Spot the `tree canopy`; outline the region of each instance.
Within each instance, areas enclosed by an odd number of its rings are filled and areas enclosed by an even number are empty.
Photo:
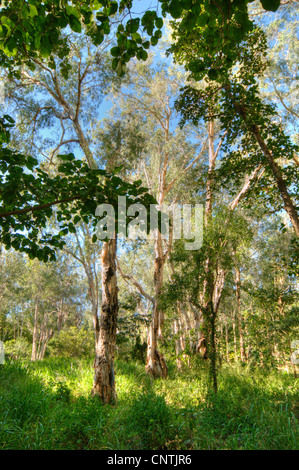
[[[67,27],[76,33],[82,32],[90,37],[95,45],[101,44],[105,36],[113,32],[117,44],[111,48],[111,53],[114,58],[113,67],[123,74],[125,65],[133,57],[145,61],[148,56],[147,49],[156,45],[163,35],[163,19],[169,14],[179,25],[180,35],[188,34],[195,29],[199,30],[205,46],[203,53],[201,66],[204,71],[210,71],[210,58],[217,53],[224,69],[232,61],[232,45],[240,43],[248,31],[252,30],[253,24],[248,15],[248,6],[253,0],[234,0],[230,2],[223,0],[204,0],[200,1],[186,0],[160,0],[140,15],[134,14],[134,6],[132,0],[110,1],[88,1],[46,0],[42,2],[35,0],[7,0],[1,2],[1,24],[0,65],[10,67],[16,75],[19,66],[24,63],[34,68],[34,59],[41,57],[53,64],[51,55],[54,51],[62,58],[66,58],[68,49],[62,33]],[[280,5],[280,0],[261,0],[262,7],[268,11],[276,11]]]

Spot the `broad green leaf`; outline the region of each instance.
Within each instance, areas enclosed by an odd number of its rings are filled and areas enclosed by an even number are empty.
[[[69,22],[71,29],[75,32],[80,33],[81,31],[81,24],[78,18],[72,14],[69,17]]]
[[[204,13],[200,15],[197,20],[197,24],[202,27],[206,26],[207,22],[208,24],[209,19],[209,15],[205,13]]]
[[[280,0],[260,0],[262,5],[265,10],[274,12],[277,11],[280,5]]]
[[[29,15],[31,18],[35,16],[38,16],[38,11],[35,5],[30,4],[29,7]]]
[[[132,19],[127,22],[126,29],[129,33],[136,33],[138,31],[140,20],[139,18],[134,18],[136,19]]]
[[[80,17],[80,15],[76,8],[72,7],[74,6],[67,5],[66,8],[66,12],[68,16],[73,15],[79,19]]]
[[[47,58],[49,57],[52,51],[52,47],[49,41],[47,35],[46,37],[45,35],[41,37],[40,54],[41,52],[42,57]]]
[[[163,26],[163,19],[159,17],[155,19],[155,24],[158,29],[161,29]]]
[[[180,18],[182,14],[183,10],[183,8],[180,3],[179,0],[172,0],[168,7],[168,11],[173,18],[176,19]]]
[[[192,29],[196,26],[198,18],[198,17],[195,13],[191,12],[189,12],[186,17],[183,23],[183,26],[186,31],[192,31]]]
[[[180,4],[183,9],[186,10],[190,10],[192,8],[193,0],[180,0]]]
[[[118,47],[113,47],[112,49],[111,47],[110,54],[114,57],[118,57],[121,53],[121,49]]]
[[[112,1],[114,2],[111,2],[108,8],[108,16],[112,16],[116,14],[118,9],[118,3],[116,1]]]
[[[208,72],[208,76],[210,79],[211,80],[216,80],[218,76],[218,73],[216,69],[211,68]]]
[[[151,43],[154,47],[158,42],[158,38],[156,37],[152,37],[151,39]]]

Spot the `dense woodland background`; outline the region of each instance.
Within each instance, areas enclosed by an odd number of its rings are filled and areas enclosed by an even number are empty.
[[[101,322],[103,241],[94,239],[94,224],[69,213],[70,224],[63,234],[64,246],[56,250],[56,260],[45,262],[2,244],[0,248],[0,340],[4,342],[6,362],[0,371],[2,379],[0,448],[216,449],[223,448],[295,449],[298,412],[297,369],[291,362],[292,343],[299,338],[298,235],[286,208],[284,194],[269,166],[263,162],[259,149],[233,109],[218,92],[219,82],[213,80],[213,73],[200,79],[200,69],[182,66],[194,51],[182,35],[170,54],[172,26],[167,20],[163,37],[155,48],[149,49],[147,61],[131,58],[124,75],[115,72],[110,51],[115,45],[115,35],[107,35],[98,47],[88,36],[71,31],[64,31],[69,50],[67,58],[61,54],[35,59],[34,68],[25,63],[19,66],[18,76],[3,66],[1,72],[5,96],[3,114],[13,117],[9,146],[14,151],[36,158],[42,171],[54,177],[60,174],[61,155],[72,153],[79,159],[92,161],[124,182],[147,188],[159,204],[203,204],[203,247],[199,250],[185,250],[184,240],[174,240],[172,236],[142,239],[118,238],[116,263],[118,306],[115,358],[117,406],[108,408],[90,398],[97,333],[97,322]],[[273,13],[265,12],[258,1],[249,4],[250,17],[260,30],[239,48],[243,61],[231,71],[230,78],[240,102],[248,96],[256,108],[254,116],[269,147],[281,151],[275,157],[294,205],[298,207],[298,2],[286,1]],[[58,208],[40,233],[60,229]],[[200,94],[182,97],[190,85]],[[154,364],[150,357],[149,344],[155,344]],[[205,94],[205,117],[199,107]]]

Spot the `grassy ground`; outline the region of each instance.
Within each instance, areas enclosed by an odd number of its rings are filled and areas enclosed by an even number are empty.
[[[116,406],[104,406],[90,396],[93,374],[91,361],[57,358],[34,363],[10,363],[0,367],[0,449],[99,449],[122,450],[153,449],[177,450],[240,449],[297,450],[299,405],[298,383],[293,375],[275,371],[265,372],[230,366],[223,367],[219,375],[219,391],[216,397],[208,391],[205,371],[201,369],[179,373],[174,369],[170,370],[169,379],[152,381],[144,374],[144,366],[139,364],[116,362],[118,402]]]

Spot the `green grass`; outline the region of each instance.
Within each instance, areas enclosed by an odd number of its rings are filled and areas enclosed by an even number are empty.
[[[94,449],[127,450],[140,449],[189,450],[228,449],[251,450],[297,450],[299,401],[298,396],[298,382],[293,375],[274,371],[255,371],[235,366],[223,367],[219,375],[219,392],[216,396],[208,390],[206,371],[200,367],[180,373],[171,367],[168,379],[152,381],[145,373],[143,364],[116,362],[118,404],[105,406],[90,395],[93,377],[92,360],[54,358],[34,363],[8,363],[0,367],[0,449]]]

